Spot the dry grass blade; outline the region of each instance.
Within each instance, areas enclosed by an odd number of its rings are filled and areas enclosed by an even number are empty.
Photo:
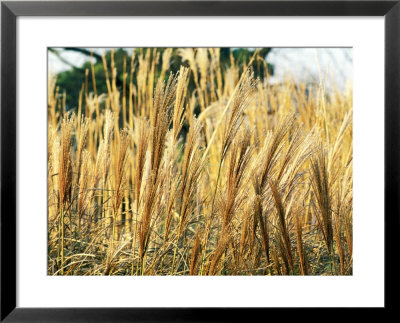
[[[332,222],[331,199],[330,186],[327,167],[327,159],[326,155],[325,150],[321,144],[315,157],[312,158],[311,166],[312,176],[312,183],[315,196],[317,201],[320,219],[325,240],[328,250],[330,254],[332,253],[333,243],[333,229]]]

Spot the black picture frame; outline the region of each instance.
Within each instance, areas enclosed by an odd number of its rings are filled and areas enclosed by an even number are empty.
[[[52,1],[5,1],[1,3],[1,196],[1,251],[0,256],[1,288],[1,322],[84,322],[88,321],[105,322],[139,322],[244,321],[252,321],[259,317],[266,317],[266,311],[273,311],[278,309],[262,308],[212,308],[81,308],[16,308],[17,291],[16,278],[17,273],[16,256],[16,193],[17,189],[16,176],[16,133],[16,89],[17,85],[16,72],[16,19],[20,16],[384,16],[385,22],[385,170],[384,178],[385,182],[385,310],[396,308],[395,296],[392,291],[398,284],[399,280],[394,263],[398,254],[396,239],[399,235],[399,220],[400,140],[400,0],[394,1],[95,1],[68,1],[64,2]]]

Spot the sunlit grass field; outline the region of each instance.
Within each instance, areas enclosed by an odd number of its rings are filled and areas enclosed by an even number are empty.
[[[144,49],[125,62],[123,70],[117,70],[112,53],[109,61],[102,55],[108,93],[97,93],[95,68],[88,69],[75,109],[66,110],[65,94],[69,89],[56,87],[56,76],[49,76],[48,85],[48,275],[352,275],[352,90],[326,89],[326,75],[315,83],[296,82],[289,76],[284,82],[271,84],[266,67],[262,75],[253,67],[267,65],[257,51],[249,61],[236,61],[232,55],[228,65],[221,65],[219,48],[182,48],[178,52],[184,63],[176,74],[170,71],[171,48],[160,53],[155,49]],[[122,75],[123,85],[117,86],[117,75]]]

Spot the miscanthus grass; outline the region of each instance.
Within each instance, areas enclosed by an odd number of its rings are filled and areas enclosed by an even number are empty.
[[[179,49],[183,64],[175,74],[170,72],[171,49],[161,53],[156,49],[143,50],[124,62],[122,72],[116,69],[113,53],[110,62],[102,55],[108,93],[98,93],[93,63],[86,74],[75,110],[66,112],[65,89],[59,89],[53,76],[49,77],[48,117],[48,275],[352,275],[352,91],[325,90],[321,84],[296,83],[289,78],[279,84],[270,84],[267,74],[255,78],[251,62],[266,62],[256,54],[250,62],[237,62],[232,55],[230,64],[221,66],[219,48]],[[123,77],[122,87],[116,82],[119,72]],[[93,86],[87,86],[91,77]]]

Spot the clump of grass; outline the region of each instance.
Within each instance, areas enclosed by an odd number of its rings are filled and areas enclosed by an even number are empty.
[[[221,65],[219,48],[187,48],[177,50],[183,63],[175,74],[170,72],[172,48],[162,52],[155,48],[141,50],[124,63],[122,71],[117,71],[113,53],[109,61],[102,55],[108,93],[99,93],[93,63],[86,74],[77,104],[77,115],[66,112],[64,89],[57,88],[55,78],[49,78],[48,118],[48,275],[348,275],[352,273],[352,100],[350,92],[326,92],[323,84],[307,86],[289,79],[280,84],[270,84],[267,72],[258,80],[250,68],[251,62],[266,63],[257,53],[248,61],[236,61],[232,55],[229,65]],[[117,84],[118,74],[122,75],[122,88]],[[92,89],[87,83],[92,78]]]

